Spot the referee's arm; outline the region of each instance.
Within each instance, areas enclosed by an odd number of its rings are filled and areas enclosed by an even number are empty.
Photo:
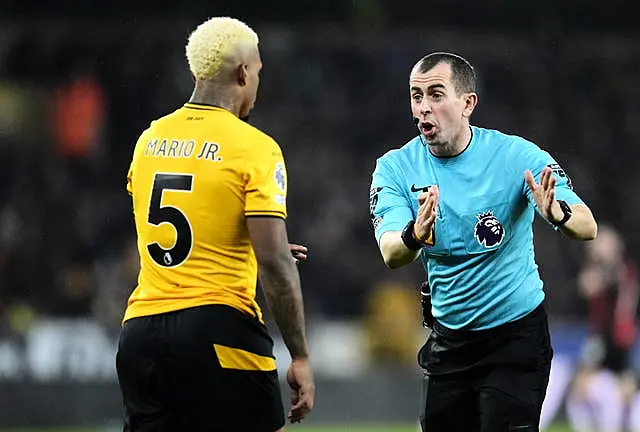
[[[586,206],[574,191],[568,180],[567,176],[556,163],[556,171],[561,171],[562,175],[554,175],[553,164],[547,164],[539,174],[540,182],[538,183],[530,170],[525,170],[525,182],[528,188],[527,195],[529,199],[536,207],[539,213],[560,231],[571,239],[587,241],[595,239],[597,235],[597,223],[590,209]]]
[[[430,191],[424,192],[418,197],[418,210],[416,215],[412,210],[412,205],[403,189],[402,183],[397,181],[396,172],[387,160],[379,159],[373,175],[369,198],[369,205],[370,215],[378,245],[385,265],[392,269],[399,268],[411,263],[416,259],[424,246],[433,246],[434,239],[433,230],[435,222],[438,197],[437,187],[432,187]]]
[[[590,209],[585,204],[573,204],[569,206],[572,212],[570,217],[559,229],[562,233],[575,240],[581,240],[585,241],[595,239],[597,235],[597,223]],[[560,221],[565,216],[557,200],[552,205],[551,210],[553,221]]]
[[[420,250],[412,250],[407,247],[401,237],[402,231],[388,231],[381,235],[379,246],[385,265],[391,269],[399,268],[411,263],[417,258],[420,253]]]

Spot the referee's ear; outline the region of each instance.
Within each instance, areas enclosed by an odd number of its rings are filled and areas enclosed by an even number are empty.
[[[478,96],[475,92],[471,92],[463,95],[463,99],[465,104],[464,106],[463,115],[464,117],[469,118],[473,112],[478,102]]]

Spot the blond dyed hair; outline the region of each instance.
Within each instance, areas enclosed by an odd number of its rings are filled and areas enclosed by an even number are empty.
[[[190,69],[195,78],[199,80],[207,80],[215,76],[221,68],[226,58],[239,44],[258,45],[259,39],[255,31],[242,21],[228,17],[214,17],[199,25],[190,35],[186,47],[186,55]]]

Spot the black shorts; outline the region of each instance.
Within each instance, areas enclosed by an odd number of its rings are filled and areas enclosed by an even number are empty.
[[[419,354],[419,363],[424,369],[424,403],[420,421],[424,432],[458,431],[463,432],[531,432],[539,430],[540,413],[546,392],[553,353],[550,341],[547,315],[542,305],[528,315],[516,321],[491,329],[479,331],[449,330],[435,321],[432,332]]]
[[[119,382],[123,398],[125,421],[124,431],[138,432],[147,431],[201,431],[274,432],[284,426],[284,414],[277,371],[273,354],[273,342],[264,325],[255,318],[226,305],[208,305],[163,314],[131,319],[124,324],[120,337],[116,362]]]

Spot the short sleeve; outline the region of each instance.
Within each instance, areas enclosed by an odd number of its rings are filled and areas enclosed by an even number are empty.
[[[245,216],[270,216],[287,218],[286,200],[287,194],[287,173],[284,159],[280,148],[276,142],[271,139],[267,139],[263,142],[258,142],[247,156],[247,170],[245,186],[246,199],[245,204]]]
[[[539,184],[541,173],[545,167],[550,167],[556,180],[556,184],[555,191],[556,199],[565,201],[569,204],[584,204],[581,198],[575,193],[571,179],[561,166],[551,155],[534,144],[523,140],[522,163],[522,167],[521,172],[523,180],[523,190],[531,204],[535,206],[535,200],[530,189],[524,180],[524,171],[530,169],[535,179]]]
[[[531,171],[537,183],[539,183],[541,174],[545,167],[550,167],[556,180],[555,197],[558,200],[565,200],[569,205],[578,204],[584,204],[583,200],[575,193],[571,179],[558,162],[547,152],[541,149],[533,143],[522,139],[518,146],[520,151],[516,152],[516,159],[513,165],[519,167],[519,174],[522,178],[523,192],[529,202],[535,209],[537,213],[541,215],[531,191],[529,187],[524,180],[524,173],[527,169]],[[548,224],[558,231],[558,227]]]
[[[369,198],[370,212],[370,218],[373,225],[376,241],[379,243],[383,234],[388,231],[401,231],[413,217],[413,212],[410,204],[396,178],[395,173],[388,162],[383,159],[379,159],[373,172]]]

